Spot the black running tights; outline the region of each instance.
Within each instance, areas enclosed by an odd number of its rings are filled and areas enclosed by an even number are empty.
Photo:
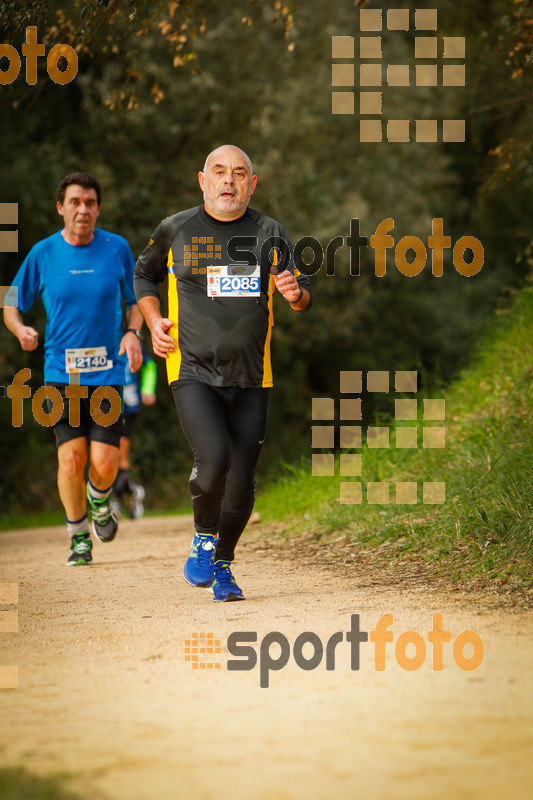
[[[194,464],[189,483],[191,493],[196,532],[219,533],[216,558],[233,561],[235,547],[252,513],[254,502],[255,474],[266,431],[269,396],[269,388],[214,387],[194,380],[180,380],[172,383],[172,389],[181,426],[194,455]]]

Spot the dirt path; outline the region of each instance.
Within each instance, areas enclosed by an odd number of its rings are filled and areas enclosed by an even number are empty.
[[[147,518],[122,524],[118,539],[111,545],[95,544],[92,568],[65,568],[65,529],[51,528],[0,534],[0,581],[19,584],[19,633],[0,633],[0,664],[19,666],[19,688],[0,691],[0,767],[21,765],[38,774],[72,773],[71,787],[87,798],[117,800],[203,800],[263,798],[270,800],[378,800],[523,799],[533,796],[531,666],[533,653],[531,615],[505,607],[475,593],[448,592],[424,582],[391,585],[385,573],[322,566],[312,553],[286,552],[281,542],[265,546],[266,531],[254,526],[243,541],[234,570],[249,599],[242,603],[215,604],[208,592],[186,586],[180,573],[191,535],[190,519]],[[350,669],[350,645],[345,640],[336,646],[336,670],[327,671],[324,659],[312,672],[301,669],[293,662],[292,645],[300,632],[314,631],[324,644],[336,631],[348,632],[352,613],[360,615],[361,630],[372,631],[382,614],[393,613],[394,643],[386,645],[386,670],[374,669],[374,643],[362,642],[360,670]],[[418,631],[426,641],[434,613],[441,613],[453,640],[464,630],[476,631],[485,645],[484,662],[474,671],[463,671],[454,662],[451,644],[444,644],[444,669],[434,672],[429,644],[425,661],[417,671],[404,671],[395,660],[395,644],[402,631]],[[283,632],[292,651],[286,667],[269,673],[269,688],[261,688],[259,665],[248,671],[228,671],[227,637],[234,631],[257,631],[256,652],[266,633]],[[193,633],[209,633],[221,641],[221,654],[198,657],[221,663],[221,668],[192,668],[183,651]],[[302,650],[303,658],[312,658],[312,644]],[[279,657],[279,646],[271,645],[272,659]]]

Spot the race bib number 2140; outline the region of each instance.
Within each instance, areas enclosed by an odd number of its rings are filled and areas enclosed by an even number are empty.
[[[112,367],[113,363],[107,356],[107,351],[106,347],[99,347],[95,348],[74,348],[65,350],[66,372],[69,373],[77,369],[81,372],[93,372],[106,370]]]

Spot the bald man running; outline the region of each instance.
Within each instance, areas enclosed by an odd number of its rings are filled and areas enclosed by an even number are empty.
[[[194,514],[195,532],[183,577],[190,585],[212,589],[216,602],[245,599],[230,570],[236,546],[253,510],[256,468],[265,437],[270,387],[272,383],[270,343],[273,320],[273,297],[276,289],[295,311],[305,311],[312,305],[312,289],[286,232],[278,222],[249,207],[249,202],[258,182],[248,155],[236,146],[226,144],[210,153],[198,177],[204,203],[166,218],[157,228],[135,266],[134,285],[139,307],[151,331],[154,354],[166,359],[168,380],[173,393],[180,422],[195,459],[189,482]],[[161,317],[158,283],[168,279],[168,318]]]

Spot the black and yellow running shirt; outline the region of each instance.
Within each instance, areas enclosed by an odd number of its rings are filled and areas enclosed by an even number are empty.
[[[153,234],[147,247],[137,260],[134,273],[134,286],[137,300],[147,296],[159,297],[158,284],[168,278],[168,315],[174,324],[168,332],[176,340],[176,348],[167,358],[168,381],[195,379],[214,386],[235,386],[253,388],[272,386],[270,343],[273,320],[273,297],[275,286],[269,270],[275,263],[279,271],[289,269],[312,297],[309,279],[299,268],[301,263],[285,230],[278,222],[249,207],[237,221],[221,222],[208,215],[202,205],[171,216],[162,221]]]

